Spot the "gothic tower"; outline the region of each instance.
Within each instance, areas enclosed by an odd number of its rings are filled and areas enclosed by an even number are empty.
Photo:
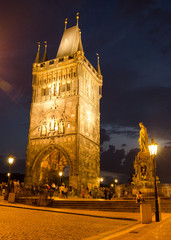
[[[102,95],[102,86],[103,82],[99,62],[99,55],[97,61],[97,69],[96,71],[84,55],[81,37],[81,33],[78,24],[78,14],[77,16],[77,25],[66,29],[67,21],[65,21],[65,28],[56,58],[51,60],[47,60],[47,42],[45,42],[45,53],[41,62],[39,57],[40,45],[38,43],[38,50],[35,63],[33,63],[32,100],[30,114],[30,121],[26,165],[26,176],[25,180],[27,184],[37,184],[50,183],[56,180],[60,171],[64,171],[65,167],[69,166],[69,185],[79,190],[85,185],[91,189],[99,186],[100,166],[100,99]]]

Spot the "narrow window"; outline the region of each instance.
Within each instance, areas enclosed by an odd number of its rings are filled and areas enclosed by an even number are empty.
[[[70,83],[67,83],[67,91],[70,91]]]

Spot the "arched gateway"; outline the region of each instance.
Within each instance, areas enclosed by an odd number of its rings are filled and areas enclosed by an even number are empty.
[[[67,153],[59,146],[55,145],[51,145],[47,147],[46,147],[41,151],[40,152],[37,157],[36,157],[32,167],[33,176],[33,182],[36,182],[40,184],[48,183],[50,184],[54,182],[59,183],[59,172],[64,172],[65,167],[69,165],[70,170],[70,174],[72,177],[72,164],[70,159]]]
[[[78,15],[77,18],[77,25],[70,28],[65,28],[56,58],[51,60],[47,60],[47,44],[45,41],[45,51],[42,61],[40,61],[39,53],[40,49],[40,43],[38,46],[38,50],[35,62],[33,65],[32,98],[30,117],[29,135],[28,140],[26,166],[26,175],[25,182],[30,185],[35,184],[49,183],[56,180],[59,171],[63,171],[66,166],[69,166],[69,185],[76,188],[79,192],[82,186],[92,188],[99,186],[100,168],[100,102],[102,86],[102,76],[100,71],[99,58],[98,56],[97,70],[95,70],[86,58],[84,54],[81,38],[81,34],[78,25]]]

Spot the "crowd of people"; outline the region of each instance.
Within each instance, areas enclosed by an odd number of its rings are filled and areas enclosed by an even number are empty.
[[[4,196],[4,200],[5,198],[7,201],[9,193],[18,193],[22,190],[20,189],[24,189],[24,183],[20,183],[20,182],[15,180],[11,180],[6,183],[7,182],[1,182],[0,185],[0,196]]]
[[[1,182],[0,185],[0,193],[1,197],[3,194],[4,198],[4,199],[8,199],[9,192],[10,193],[14,193],[19,196],[29,196],[27,195],[34,196],[43,196],[46,198],[58,197],[64,199],[77,197],[84,198],[98,198],[109,199],[109,200],[115,197],[116,197],[116,195],[114,189],[107,187],[93,188],[95,189],[91,190],[87,187],[82,187],[80,192],[78,194],[77,190],[72,187],[66,185],[66,184],[62,183],[61,185],[57,185],[54,183],[50,184],[52,185],[47,184],[37,185],[35,184],[31,186],[25,186],[24,182],[20,183],[20,182],[15,180],[11,180],[6,183],[7,182]]]
[[[46,197],[48,197],[52,198],[53,196],[61,198],[68,198],[68,194],[73,194],[73,189],[70,187],[69,187],[63,183],[60,185],[59,186],[54,183],[50,184],[52,185],[47,184],[43,184],[39,186],[37,185],[36,184],[31,186],[31,195],[36,196],[42,195],[46,195]]]
[[[55,185],[55,183],[50,184],[52,185],[46,184],[38,185],[26,186],[23,181],[21,184],[20,182],[15,180],[11,180],[6,183],[7,182],[1,182],[0,185],[0,196],[4,196],[4,199],[8,199],[9,192],[10,193],[15,193],[16,195],[23,196],[29,196],[27,195],[36,196],[45,195],[48,197],[52,198],[54,195],[63,198],[67,198],[69,192],[73,194],[73,189],[70,187],[69,187],[63,183],[62,184],[61,186]]]
[[[99,198],[111,200],[111,199],[116,197],[116,193],[114,188],[107,187],[103,187],[97,188],[96,186],[92,191],[91,189],[90,191],[88,187],[83,187],[81,193],[81,197],[84,198]]]

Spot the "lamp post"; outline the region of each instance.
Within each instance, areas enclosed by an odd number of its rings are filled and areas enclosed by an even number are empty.
[[[103,183],[104,179],[103,177],[99,177],[98,179],[99,187],[103,187],[100,185]]]
[[[61,170],[59,173],[61,185],[62,185],[62,180],[63,172]]]
[[[101,182],[105,181],[104,180],[101,176],[100,181]]]
[[[118,192],[117,186],[118,180],[119,179],[115,179],[114,182],[114,188],[115,196],[117,196]]]
[[[100,179],[100,187],[102,183],[103,183],[104,179],[102,176]]]
[[[161,221],[159,219],[159,211],[158,196],[157,188],[156,175],[156,160],[157,150],[158,144],[155,143],[153,139],[151,139],[151,144],[149,146],[150,155],[151,155],[153,162],[153,166],[154,182],[155,198],[155,214],[156,222],[157,222]]]
[[[8,179],[9,183],[10,182],[11,174],[11,167],[14,161],[14,159],[11,155],[8,159],[9,164],[9,168]]]
[[[114,181],[116,185],[118,183],[118,179],[116,179]]]

